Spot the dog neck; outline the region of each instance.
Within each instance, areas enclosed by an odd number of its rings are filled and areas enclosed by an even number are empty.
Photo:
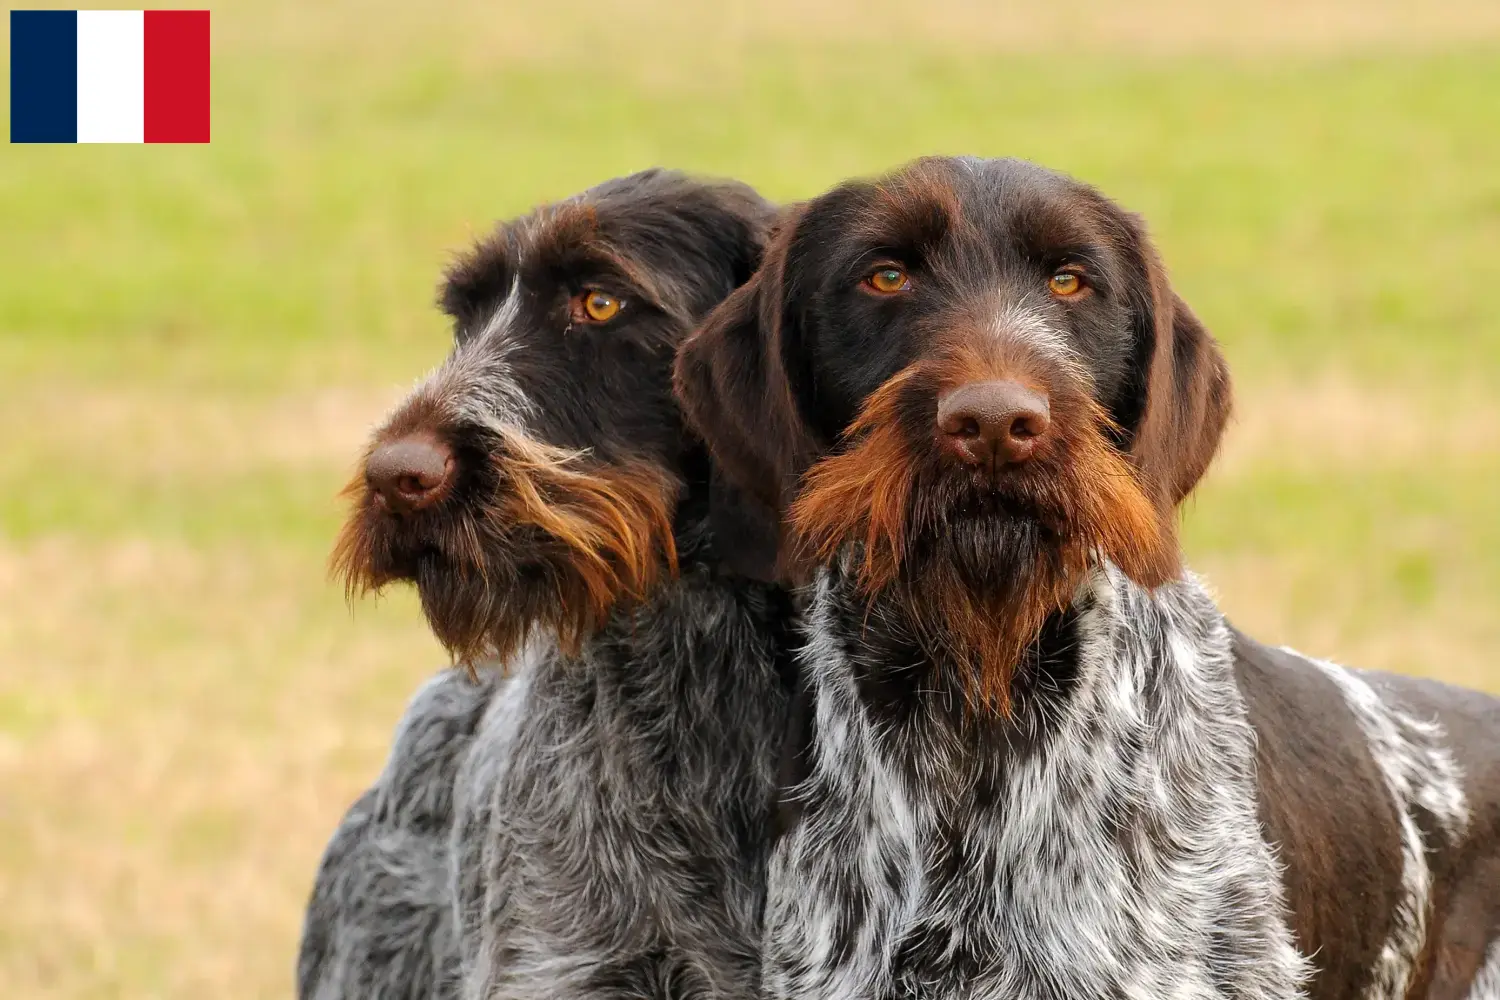
[[[612,649],[622,656],[637,648],[655,649],[662,641],[695,633],[702,626],[747,616],[758,622],[770,649],[789,650],[795,647],[790,632],[795,615],[790,594],[785,588],[743,568],[754,553],[768,548],[774,553],[775,520],[749,516],[757,511],[746,506],[743,497],[729,487],[700,445],[685,449],[679,469],[681,488],[672,521],[673,539],[677,554],[678,574],[664,577],[642,600],[621,602],[594,636],[584,642],[585,655],[597,655],[601,649]],[[777,664],[789,678],[790,664]]]
[[[1131,685],[1136,692],[1160,670],[1188,670],[1201,661],[1227,662],[1230,634],[1225,620],[1197,578],[1190,574],[1153,591],[1138,586],[1110,563],[1102,563],[1089,572],[1066,607],[1050,615],[1014,670],[1007,711],[973,703],[963,666],[917,628],[902,602],[884,594],[872,600],[857,585],[856,553],[850,549],[839,563],[821,570],[812,586],[806,619],[813,647],[841,651],[837,658],[810,652],[809,665],[837,660],[850,668],[869,707],[898,718],[915,714],[965,725],[988,720],[1014,732],[1036,733],[1071,708],[1089,703],[1099,685]]]
[[[731,482],[710,458],[706,449],[696,444],[685,452],[681,464],[683,487],[674,519],[674,538],[683,570],[696,563],[719,575],[750,581],[776,582],[776,560],[780,528],[777,512]]]

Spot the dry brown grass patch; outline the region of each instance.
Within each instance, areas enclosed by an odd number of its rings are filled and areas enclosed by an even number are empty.
[[[20,445],[34,461],[45,462],[59,454],[87,468],[166,476],[231,474],[266,467],[298,468],[349,467],[357,459],[373,427],[405,393],[401,386],[388,389],[333,387],[306,394],[268,398],[241,398],[210,394],[175,394],[166,398],[161,391],[130,387],[70,387],[50,385],[14,388],[0,396],[0,424],[28,428]]]
[[[322,577],[320,554],[231,546],[209,550],[144,538],[106,542],[56,536],[26,544],[0,543],[0,866],[6,909],[0,923],[0,978],[9,996],[287,996],[301,912],[320,850],[344,808],[375,773],[401,704],[417,683],[445,662],[408,599],[353,622]]]
[[[1345,565],[1332,565],[1311,555],[1270,554],[1209,555],[1195,562],[1234,624],[1264,643],[1290,646],[1308,654],[1352,666],[1432,677],[1446,682],[1500,693],[1497,652],[1500,648],[1500,620],[1495,619],[1490,594],[1453,579],[1440,580],[1436,596],[1417,610],[1392,600],[1383,583],[1371,583],[1371,574]]]
[[[1313,473],[1331,468],[1365,470],[1418,469],[1429,463],[1500,457],[1500,405],[1479,389],[1426,387],[1408,388],[1358,382],[1339,372],[1324,372],[1304,382],[1280,381],[1250,384],[1242,390],[1212,475],[1240,477],[1271,468]]]

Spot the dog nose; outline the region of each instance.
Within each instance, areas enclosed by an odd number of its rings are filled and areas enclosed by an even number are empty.
[[[962,462],[973,465],[1020,464],[1032,458],[1039,440],[1050,428],[1050,408],[1047,396],[1014,381],[997,380],[965,384],[939,397],[937,421],[940,435]]]
[[[445,494],[454,476],[454,457],[450,448],[434,436],[424,433],[416,433],[380,444],[366,460],[365,473],[368,486],[379,495],[390,509],[398,513],[410,513],[432,506]]]

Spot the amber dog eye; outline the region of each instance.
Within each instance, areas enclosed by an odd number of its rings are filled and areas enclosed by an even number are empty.
[[[1064,298],[1071,297],[1079,293],[1085,287],[1081,276],[1071,271],[1059,271],[1050,277],[1048,283],[1049,290],[1053,295]]]
[[[621,300],[605,291],[591,290],[582,294],[575,302],[575,320],[599,323],[608,322],[619,313],[622,307]]]
[[[906,272],[899,268],[893,267],[886,267],[875,271],[865,280],[865,284],[874,291],[883,294],[891,294],[909,290],[911,286],[910,280]]]

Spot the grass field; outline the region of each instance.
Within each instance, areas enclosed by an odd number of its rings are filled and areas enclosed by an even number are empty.
[[[344,482],[368,426],[447,349],[445,326],[429,302],[444,257],[497,218],[617,173],[659,163],[740,176],[785,199],[931,151],[1021,155],[1073,172],[1148,215],[1182,292],[1228,347],[1241,402],[1222,460],[1188,511],[1187,546],[1237,622],[1264,638],[1346,660],[1500,689],[1500,4],[1343,0],[1254,4],[1081,2],[1030,15],[985,4],[767,0],[751,5],[430,0],[234,0],[214,6],[214,143],[202,147],[9,147],[0,157],[0,983],[16,998],[243,998],[287,996],[301,908],[320,849],[344,807],[376,771],[405,696],[443,659],[406,593],[349,608],[323,575]]]

